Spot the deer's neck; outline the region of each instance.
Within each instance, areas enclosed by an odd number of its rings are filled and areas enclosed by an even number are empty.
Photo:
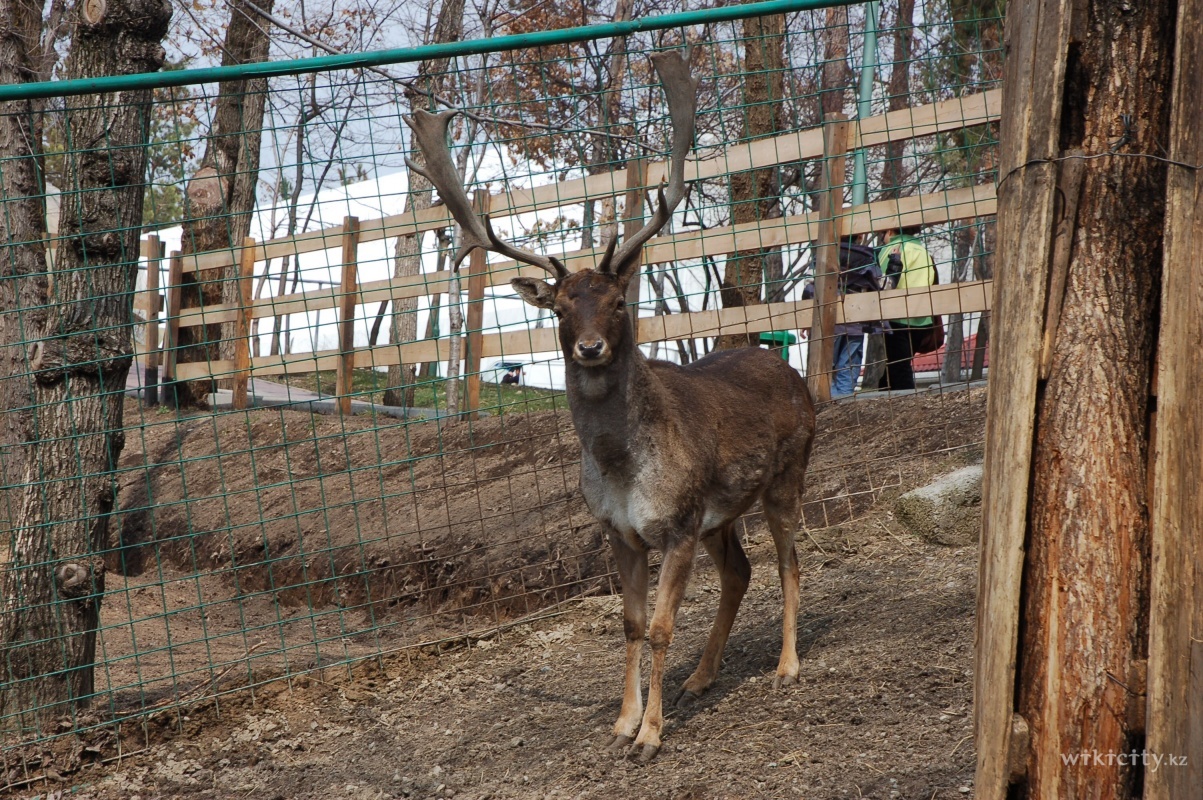
[[[583,448],[603,464],[609,463],[616,467],[636,455],[631,450],[643,437],[639,436],[646,420],[655,418],[653,412],[659,400],[658,384],[646,359],[637,348],[628,348],[604,368],[583,368],[571,361],[566,365],[566,389],[575,427]]]

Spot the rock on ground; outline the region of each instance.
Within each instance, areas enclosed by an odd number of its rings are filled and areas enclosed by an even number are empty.
[[[913,534],[929,542],[950,546],[962,546],[976,543],[980,532],[982,465],[977,465],[964,468],[943,476],[930,484],[903,494],[896,502],[895,511],[898,518]]]

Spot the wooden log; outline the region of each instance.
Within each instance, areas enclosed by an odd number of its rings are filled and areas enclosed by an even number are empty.
[[[177,364],[179,339],[182,281],[183,283],[183,262],[181,251],[172,251],[169,263],[168,285],[166,289],[166,300],[167,304],[165,338],[163,351],[163,374],[161,400],[175,407],[179,407],[175,384],[179,381]],[[198,364],[203,370],[203,374],[210,374],[207,364]]]
[[[256,259],[256,241],[249,237],[244,239],[240,257],[239,273],[237,278],[239,295],[241,302],[235,327],[234,373],[232,385],[232,406],[236,411],[248,408],[248,386],[250,375],[251,331],[251,314],[253,299],[253,282]]]
[[[832,369],[837,306],[838,302],[839,244],[844,226],[843,198],[846,182],[846,154],[852,130],[845,114],[827,114],[824,130],[824,151],[826,155],[820,177],[818,235],[814,244],[816,251],[814,316],[810,328],[807,367],[807,380],[816,402],[831,401]]]
[[[465,393],[463,409],[467,419],[477,419],[480,405],[483,329],[484,294],[488,279],[489,266],[486,252],[481,248],[476,248],[469,257],[469,267],[467,293],[465,359]],[[474,193],[473,206],[478,215],[488,215],[490,197],[487,191],[479,190]]]
[[[1150,502],[1152,552],[1147,717],[1147,747],[1151,756],[1176,757],[1178,763],[1144,771],[1144,797],[1150,800],[1172,800],[1196,796],[1203,783],[1203,489],[1203,395],[1197,385],[1203,371],[1203,277],[1198,258],[1203,249],[1203,181],[1197,169],[1182,165],[1203,163],[1203,138],[1198,135],[1198,122],[1203,116],[1203,28],[1197,23],[1203,13],[1203,0],[1182,0],[1178,5],[1176,53],[1168,157],[1179,163],[1167,166],[1167,200],[1155,394],[1157,414],[1153,448],[1153,490]]]
[[[979,564],[979,587],[976,622],[975,687],[976,795],[983,800],[1006,800],[1012,772],[1012,744],[1020,600],[1025,548],[1037,384],[1054,215],[1056,165],[1029,161],[1057,156],[1072,0],[1015,0],[1008,8],[1007,33],[1009,53],[1005,65],[998,201],[998,267],[995,274],[990,355],[991,368],[983,486],[983,525]]]
[[[350,216],[345,218],[342,228],[342,267],[339,288],[339,315],[338,332],[340,356],[336,376],[336,395],[340,413],[350,416],[352,407],[353,373],[355,362],[354,337],[354,321],[357,302],[357,253],[359,240],[358,233],[359,218]]]

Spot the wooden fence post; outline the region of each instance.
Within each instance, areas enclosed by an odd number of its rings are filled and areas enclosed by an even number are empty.
[[[1008,35],[1013,48],[1006,59],[1000,155],[997,226],[997,261],[990,346],[990,368],[983,487],[983,515],[976,624],[974,718],[977,755],[975,794],[983,800],[1006,800],[1010,784],[1022,778],[1028,768],[1030,724],[1017,713],[1016,676],[1019,653],[1019,623],[1033,453],[1035,416],[1047,293],[1052,265],[1058,166],[1052,159],[1059,156],[1059,138],[1072,5],[1068,0],[1045,7],[1033,0],[1020,0],[1008,9]]]
[[[466,388],[463,408],[468,419],[477,419],[480,403],[483,332],[483,302],[488,270],[487,254],[482,248],[475,248],[469,257],[468,297],[466,315],[465,378]],[[474,209],[479,216],[489,212],[490,196],[486,190],[477,190],[474,195]]]
[[[1203,245],[1203,180],[1196,169],[1184,165],[1203,162],[1203,140],[1198,136],[1197,123],[1203,113],[1203,95],[1199,90],[1203,67],[1203,30],[1193,23],[1203,11],[1201,0],[1184,0],[1179,6],[1168,157],[1176,163],[1169,164],[1158,353],[1153,393],[1156,399],[1151,448],[1153,485],[1150,502],[1152,548],[1150,630],[1147,699],[1147,752],[1164,759],[1159,768],[1144,770],[1144,798],[1166,800],[1196,795],[1203,783],[1203,599],[1203,536],[1203,490],[1203,397],[1196,386],[1203,371],[1203,315],[1203,275],[1196,260]]]
[[[176,383],[181,303],[181,295],[183,276],[183,257],[181,251],[173,251],[170,256],[168,282],[166,289],[166,299],[167,305],[165,339],[163,347],[163,358],[160,400],[175,407],[179,406]]]
[[[339,347],[341,355],[336,377],[336,392],[340,414],[351,415],[354,356],[354,323],[357,287],[357,254],[359,235],[359,218],[351,216],[344,218],[342,242],[342,270],[339,288]]]
[[[144,338],[146,355],[144,364],[143,383],[143,402],[146,407],[156,407],[159,403],[159,366],[160,362],[159,341],[159,313],[161,309],[161,300],[159,292],[160,264],[164,257],[166,245],[157,235],[151,234],[147,241],[147,256],[146,287],[145,291],[147,319]]]
[[[646,173],[647,165],[644,159],[636,158],[627,163],[624,219],[623,232],[624,242],[632,238],[642,228],[644,212],[644,188],[646,184]],[[640,299],[641,271],[644,250],[640,249],[637,257],[640,261],[640,268],[636,269],[627,289],[626,298],[629,309],[632,331],[638,340],[638,307]]]
[[[248,406],[248,386],[250,374],[251,332],[251,321],[253,310],[253,281],[256,258],[256,241],[248,236],[243,242],[239,258],[239,273],[236,279],[238,288],[239,303],[236,310],[234,364],[234,375],[232,385],[232,407],[236,410],[245,410]]]
[[[839,244],[846,221],[843,211],[843,195],[846,182],[846,155],[850,142],[851,127],[845,114],[827,114],[824,126],[824,162],[820,177],[818,234],[815,242],[816,252],[814,308],[808,348],[807,381],[817,402],[831,401],[832,370],[834,349],[834,329],[837,317],[839,260]]]

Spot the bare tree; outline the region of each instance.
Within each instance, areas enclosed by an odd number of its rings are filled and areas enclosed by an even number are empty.
[[[187,216],[183,226],[182,249],[185,254],[237,249],[249,233],[257,193],[261,137],[267,89],[266,78],[224,81],[220,86],[211,128],[199,167],[187,183],[185,208]],[[242,0],[230,0],[230,20],[223,46],[222,66],[266,61],[270,45],[267,22]],[[233,358],[233,323],[181,328],[179,334],[179,363]],[[184,309],[238,302],[237,287],[229,267],[185,273],[181,299]],[[176,401],[183,406],[201,406],[212,387],[208,380],[176,384]],[[275,0],[262,0],[254,5],[270,14]]]
[[[783,126],[785,17],[781,15],[749,18],[743,21],[743,36],[746,109],[743,134],[746,139],[755,139],[779,133]],[[725,309],[762,303],[761,288],[767,276],[781,278],[783,258],[779,247],[732,253],[726,260],[721,288],[722,303]],[[731,177],[732,222],[736,224],[760,221],[781,217],[779,170],[771,168],[736,174]],[[735,334],[720,336],[715,346],[719,349],[755,345],[752,335]]]
[[[416,80],[405,87],[404,95],[411,110],[428,106],[431,94],[444,94],[450,58],[427,59],[420,63]],[[416,365],[400,363],[389,367],[387,386],[382,403],[391,406],[412,406],[416,380]],[[393,300],[390,343],[400,345],[415,341],[417,336],[418,297]],[[421,271],[422,233],[397,237],[394,254],[394,279],[401,279],[418,275]],[[435,43],[453,42],[461,38],[463,32],[464,0],[444,0],[429,41]],[[433,187],[418,171],[408,170],[408,209],[415,213],[432,207]],[[421,154],[414,151],[414,162],[422,166]]]
[[[887,90],[889,111],[894,111],[909,107],[911,97],[910,86],[911,64],[914,40],[914,22],[915,0],[898,0],[897,14],[892,31],[893,55],[890,77]],[[905,141],[887,143],[887,155],[882,182],[881,198],[888,199],[901,197],[902,189],[908,180],[903,157]],[[876,389],[886,368],[887,358],[883,334],[869,334],[865,355],[862,385],[868,390]]]
[[[109,546],[109,518],[117,494],[113,473],[123,446],[123,391],[132,356],[132,301],[138,267],[152,94],[150,89],[67,98],[64,111],[73,143],[86,143],[67,162],[54,285],[43,314],[26,316],[32,403],[38,408],[37,429],[26,428],[20,433],[30,443],[10,560],[0,572],[0,680],[7,685],[0,695],[0,715],[20,716],[22,727],[35,728],[65,712],[68,704],[86,705],[92,695],[96,632],[104,583],[103,551]],[[72,46],[65,66],[68,79],[158,71],[165,60],[161,45],[172,11],[165,0],[111,0],[106,4],[79,4],[75,7]],[[12,231],[20,242],[41,238],[44,221],[25,201],[13,204],[25,229]]]
[[[29,427],[31,389],[22,328],[39,325],[47,289],[44,232],[43,189],[38,161],[40,136],[34,129],[35,100],[0,102],[0,199],[0,236],[5,244],[0,262],[0,404],[6,411],[0,415],[0,538],[8,530],[16,513],[13,506],[20,498],[10,497],[9,488],[19,485],[24,467],[22,432]],[[41,36],[42,7],[28,0],[0,0],[0,80],[0,84],[15,85],[37,79],[40,53],[29,45]]]

